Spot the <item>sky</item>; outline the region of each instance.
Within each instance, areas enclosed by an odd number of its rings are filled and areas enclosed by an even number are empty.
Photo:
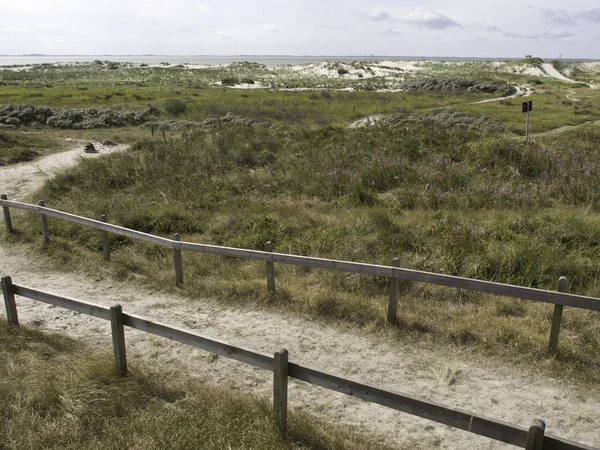
[[[585,58],[600,59],[600,2],[596,0],[497,1],[453,0],[381,0],[377,2],[350,0],[198,0],[104,0],[92,3],[84,0],[0,0],[0,54],[14,55],[23,54],[137,55],[144,54],[181,55],[356,55],[490,57],[523,57],[527,54],[548,58]]]

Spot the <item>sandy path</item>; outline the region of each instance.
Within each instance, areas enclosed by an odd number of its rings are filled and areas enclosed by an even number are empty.
[[[120,302],[125,311],[145,315],[169,324],[181,326],[249,348],[271,353],[282,347],[288,348],[292,360],[320,369],[422,397],[527,427],[533,417],[541,417],[547,422],[548,432],[590,444],[600,445],[599,392],[586,390],[568,383],[532,373],[527,374],[506,365],[499,366],[479,356],[451,347],[437,349],[424,346],[402,344],[381,334],[364,334],[348,327],[328,325],[252,307],[233,309],[205,299],[187,299],[179,296],[149,291],[149,287],[133,283],[119,283],[103,278],[101,270],[95,278],[79,273],[65,273],[55,270],[52,262],[46,261],[36,249],[0,241],[0,274],[10,274],[16,283],[108,305]],[[373,434],[378,440],[407,448],[480,449],[514,448],[477,436],[295,381],[290,387],[291,409],[307,410],[335,423],[343,423]],[[242,391],[271,395],[270,373],[222,358],[212,361],[206,353],[129,329],[126,338],[129,357],[138,357],[169,374],[186,374],[219,384],[232,383]],[[107,322],[18,297],[18,309],[22,323],[62,331],[91,345],[110,351],[110,326]],[[69,165],[75,162],[79,153],[75,151],[47,157],[34,163],[18,165],[0,172],[0,190],[19,200],[50,175],[57,164]],[[451,386],[439,379],[445,368],[461,371]]]

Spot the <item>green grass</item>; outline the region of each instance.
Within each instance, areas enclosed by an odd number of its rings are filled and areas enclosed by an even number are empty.
[[[33,329],[8,327],[5,319],[0,319],[0,432],[2,449],[115,449],[132,448],[155,449],[222,449],[226,448],[269,449],[363,449],[387,448],[366,436],[362,437],[347,429],[326,424],[307,414],[291,412],[288,435],[283,438],[273,425],[270,401],[252,395],[234,393],[225,386],[215,386],[170,375],[167,382],[159,367],[151,369],[140,361],[135,361],[127,378],[117,376],[110,356],[92,351],[74,340],[55,334],[43,333]]]
[[[46,200],[48,206],[93,218],[106,213],[111,222],[159,235],[181,234],[183,240],[258,249],[271,240],[281,252],[385,264],[398,255],[404,267],[554,290],[560,275],[569,277],[572,292],[599,297],[600,223],[600,169],[598,127],[587,125],[522,142],[521,98],[476,105],[468,104],[491,95],[427,91],[401,92],[334,91],[360,80],[311,78],[244,64],[227,69],[141,68],[105,65],[64,69],[41,68],[16,74],[0,88],[0,93],[18,103],[34,92],[39,104],[84,106],[145,107],[149,100],[165,107],[168,98],[181,107],[159,118],[198,121],[231,113],[273,123],[275,127],[223,126],[192,132],[169,132],[167,142],[149,138],[149,130],[136,127],[96,130],[39,130],[53,135],[136,143],[129,152],[86,161],[53,179],[31,198]],[[389,330],[400,339],[425,341],[437,345],[457,345],[526,366],[534,359],[551,374],[591,383],[600,381],[600,321],[595,313],[568,309],[565,313],[559,355],[550,358],[546,350],[552,306],[404,283],[399,330]],[[264,264],[184,253],[185,295],[196,297],[210,296],[231,304],[252,302],[329,321],[344,321],[371,331],[384,327],[387,280],[277,265],[277,294],[265,291]],[[112,260],[104,263],[98,233],[51,219],[52,244],[44,251],[65,268],[79,268],[119,279],[142,279],[157,286],[174,286],[171,253],[161,248],[111,236]],[[521,62],[506,65],[516,73],[501,73],[490,63],[454,65],[428,62],[420,73],[391,78],[433,76],[533,84],[531,130],[534,134],[599,119],[599,91],[540,78],[519,74]],[[452,106],[473,116],[492,116],[508,128],[508,134],[462,128],[447,114],[433,121],[422,117],[439,107]],[[250,77],[259,82],[276,77],[279,88],[303,83],[320,91],[240,90],[208,86],[215,80]],[[366,115],[397,112],[421,114],[412,122],[395,127],[343,128],[349,123]],[[9,239],[39,241],[39,216],[15,215],[13,222],[20,234]]]
[[[8,131],[0,130],[0,166],[18,163],[20,162],[31,161],[38,157],[66,150],[69,146],[62,141],[46,134],[38,133],[27,133],[20,131]]]
[[[46,199],[47,205],[92,218],[107,214],[111,222],[138,230],[168,236],[178,231],[184,240],[260,250],[270,240],[281,252],[389,265],[394,256],[399,256],[404,267],[554,290],[561,274],[569,277],[572,292],[600,296],[597,274],[600,247],[598,134],[592,126],[526,143],[509,138],[424,123],[398,128],[375,127],[368,129],[323,128],[319,129],[228,127],[183,135],[182,139],[141,141],[128,152],[86,161],[48,182],[34,197]],[[572,376],[583,381],[598,381],[600,324],[597,314],[573,309],[565,313],[560,352],[557,358],[549,358],[546,350],[552,306],[502,299],[443,288],[407,284],[403,296],[398,337],[468,347],[525,365],[534,357],[556,376]],[[278,294],[272,295],[265,291],[264,266],[258,263],[184,253],[185,295],[208,296],[234,304],[252,302],[325,320],[344,321],[372,331],[384,327],[387,279],[277,265]],[[158,286],[174,286],[171,254],[165,249],[111,236],[113,256],[109,265],[102,260],[98,233],[80,226],[50,220],[52,243],[46,252],[65,267],[87,267],[88,271],[122,279],[143,279]],[[39,217],[12,219],[26,240],[39,240]]]

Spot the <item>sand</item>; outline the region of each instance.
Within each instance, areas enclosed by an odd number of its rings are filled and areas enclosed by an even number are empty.
[[[547,423],[547,432],[589,444],[600,444],[600,421],[598,417],[599,391],[585,390],[571,383],[495,362],[457,347],[434,348],[429,345],[407,345],[376,333],[362,333],[349,326],[330,325],[254,307],[232,308],[204,298],[188,298],[154,291],[146,285],[135,282],[116,282],[106,277],[101,268],[95,275],[63,272],[41,254],[36,246],[10,244],[2,239],[0,246],[0,274],[12,276],[15,283],[106,305],[121,303],[126,312],[140,314],[165,323],[186,328],[248,348],[270,353],[282,347],[289,349],[290,359],[315,368],[428,399],[523,426],[528,426],[533,418],[542,418]],[[299,382],[292,382],[289,395],[291,409],[309,411],[328,421],[349,425],[360,431],[371,433],[377,441],[393,445],[408,444],[413,448],[470,449],[494,449],[515,448],[494,441]],[[204,352],[133,330],[127,330],[126,337],[128,355],[131,360],[140,359],[165,372],[165,377],[187,375],[219,385],[229,384],[239,391],[271,396],[271,373],[222,358],[214,359]],[[61,331],[99,349],[110,351],[110,326],[108,322],[18,297],[17,302],[21,323],[45,330]],[[22,199],[60,168],[74,164],[79,156],[100,157],[108,151],[123,150],[124,146],[109,150],[99,146],[100,155],[83,155],[82,149],[49,156],[33,162],[0,169],[0,193],[7,193],[11,199]],[[452,384],[446,382],[444,375],[447,370],[459,372]],[[12,222],[18,227],[19,217],[15,212]]]

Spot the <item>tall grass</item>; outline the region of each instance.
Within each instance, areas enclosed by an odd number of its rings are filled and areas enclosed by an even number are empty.
[[[356,129],[323,128],[319,129],[224,127],[185,135],[181,139],[141,141],[128,152],[86,161],[50,180],[36,196],[52,206],[89,217],[107,214],[111,222],[164,236],[179,232],[184,240],[255,249],[272,240],[280,252],[385,264],[397,255],[405,267],[555,290],[559,276],[567,275],[573,292],[600,296],[599,278],[600,236],[597,133],[584,129],[525,143],[503,137],[423,123],[408,127]],[[255,263],[185,253],[184,257],[185,291],[191,295],[209,295],[231,303],[253,301],[265,306],[311,314],[324,320],[344,320],[366,328],[384,326],[387,279],[277,266],[279,292],[273,296],[264,290],[264,267]],[[489,353],[513,359],[544,358],[552,307],[409,284],[405,286],[399,336],[482,347]],[[50,255],[72,266],[106,267],[107,273],[119,278],[144,278],[161,286],[174,284],[170,252],[156,246],[131,243],[129,239],[112,236],[113,260],[107,267],[101,259],[101,246],[97,232],[79,226],[52,220]],[[559,374],[570,374],[576,366],[580,377],[590,379],[599,363],[600,321],[591,311],[569,311],[563,328],[562,357],[551,367]],[[40,232],[37,216],[26,226],[14,219],[29,240]]]
[[[387,448],[366,437],[361,437],[346,429],[326,424],[307,414],[291,413],[289,433],[283,438],[273,424],[272,407],[266,399],[234,393],[226,388],[173,377],[166,381],[160,370],[136,364],[126,379],[118,376],[109,355],[96,353],[66,337],[25,328],[9,328],[5,320],[0,318],[0,432],[2,449],[112,449],[133,448],[156,449],[215,449],[234,448],[263,449],[362,449]]]
[[[46,155],[64,150],[66,146],[57,139],[47,135],[37,134],[29,134],[17,131],[9,130],[4,131],[0,131],[0,166],[14,164],[16,163],[30,161],[40,156]]]

